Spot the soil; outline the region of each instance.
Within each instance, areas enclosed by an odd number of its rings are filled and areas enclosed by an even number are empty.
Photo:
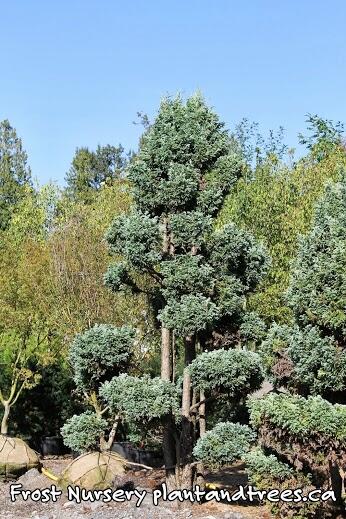
[[[152,500],[152,491],[162,483],[164,474],[160,469],[151,471],[143,470],[129,470],[117,486],[125,486],[149,491],[140,507],[136,507],[136,499],[125,503],[105,503],[101,501],[78,503],[68,500],[65,492],[56,502],[43,503],[30,500],[24,501],[21,496],[15,503],[10,501],[10,483],[0,483],[0,519],[171,519],[272,519],[266,507],[260,506],[233,505],[213,502],[199,504],[172,502],[161,502],[158,506],[154,506]],[[206,479],[215,488],[226,488],[234,491],[238,485],[243,485],[247,483],[246,475],[241,465],[237,465],[216,473],[208,474]],[[17,480],[26,490],[50,488],[54,482],[33,469]],[[72,458],[65,457],[61,458],[47,457],[42,460],[43,466],[55,474],[60,474]]]

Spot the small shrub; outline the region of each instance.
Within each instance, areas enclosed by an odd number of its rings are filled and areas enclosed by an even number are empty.
[[[193,453],[197,460],[201,461],[210,467],[219,467],[224,465],[228,465],[242,458],[249,449],[256,436],[255,432],[249,427],[238,423],[224,422],[218,424],[198,440],[194,448]]]
[[[61,432],[65,445],[74,451],[81,452],[85,452],[91,450],[99,449],[100,445],[100,437],[107,427],[107,422],[103,419],[99,417],[93,412],[88,411],[79,415],[75,415],[70,418],[61,429]]]

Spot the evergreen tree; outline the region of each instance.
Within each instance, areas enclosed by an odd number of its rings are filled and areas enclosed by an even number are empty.
[[[312,230],[301,239],[297,257],[293,266],[290,286],[287,295],[288,303],[293,310],[295,321],[292,326],[273,326],[261,347],[261,354],[268,373],[277,388],[284,387],[292,394],[274,394],[250,403],[252,424],[258,428],[262,445],[274,451],[306,476],[310,474],[310,484],[327,489],[331,482],[340,507],[342,483],[345,467],[344,435],[346,428],[346,408],[345,404],[346,386],[346,280],[345,276],[346,262],[346,177],[343,172],[339,182],[327,186],[325,193],[317,207]]]
[[[127,162],[127,158],[121,145],[117,146],[118,147],[109,145],[103,146],[98,145],[96,151],[90,151],[88,147],[77,148],[69,171],[66,176],[67,187],[66,189],[67,193],[72,199],[88,203],[92,202],[95,194],[101,187],[112,182],[113,180],[121,178]]]
[[[67,421],[61,430],[65,444],[72,449],[81,452],[96,448],[100,450],[110,449],[116,434],[120,416],[111,415],[108,422],[105,417],[109,407],[104,406],[98,395],[101,384],[108,379],[127,370],[132,357],[135,332],[132,328],[125,326],[119,328],[109,325],[96,325],[82,333],[77,334],[70,348],[69,359],[74,371],[74,380],[77,390],[88,409],[80,415],[75,415]],[[109,424],[108,441],[105,440],[105,432]]]
[[[263,358],[277,386],[286,385],[302,394],[319,394],[331,400],[343,403],[346,386],[346,282],[345,277],[346,259],[346,183],[344,175],[340,182],[328,185],[321,201],[317,206],[312,230],[301,239],[297,257],[293,265],[290,286],[286,295],[288,303],[294,314],[295,322],[293,326],[273,326],[262,346]]]
[[[8,227],[11,217],[13,209],[16,205],[24,196],[26,187],[31,185],[31,172],[27,162],[27,155],[23,148],[21,139],[17,135],[16,131],[10,124],[8,120],[0,121],[0,229],[4,230]]]
[[[161,328],[161,379],[176,383],[176,346],[181,344],[184,352],[180,417],[164,414],[164,452],[168,484],[190,487],[193,481],[192,454],[195,439],[206,431],[205,416],[206,397],[204,389],[211,392],[207,397],[216,398],[221,394],[231,394],[239,370],[243,369],[244,394],[259,387],[262,377],[258,356],[242,348],[233,360],[237,363],[225,383],[205,388],[196,374],[201,372],[207,378],[208,360],[200,369],[196,366],[193,378],[191,370],[197,355],[207,349],[214,349],[223,346],[218,352],[204,353],[204,359],[213,354],[214,378],[222,377],[222,368],[227,360],[227,348],[246,345],[247,335],[240,332],[241,326],[251,334],[252,324],[258,324],[256,317],[247,319],[245,309],[246,296],[253,291],[264,274],[268,263],[267,257],[262,247],[247,233],[230,224],[214,231],[213,222],[226,196],[242,173],[242,161],[222,123],[214,112],[208,108],[200,96],[196,95],[183,102],[179,97],[162,101],[157,118],[148,128],[141,139],[139,152],[129,167],[129,178],[132,183],[135,205],[133,212],[116,219],[107,233],[107,240],[113,253],[122,259],[111,265],[105,277],[107,285],[114,291],[129,289],[133,292],[146,292]]]

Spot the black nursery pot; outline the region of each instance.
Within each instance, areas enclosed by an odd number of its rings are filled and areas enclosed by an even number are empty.
[[[115,442],[112,447],[112,451],[116,452],[124,457],[129,461],[136,463],[142,464],[157,468],[163,466],[163,458],[161,453],[157,451],[138,448],[134,447],[131,442]]]
[[[42,455],[46,456],[49,455],[60,455],[64,454],[64,446],[62,440],[62,438],[58,436],[53,436],[49,437],[46,437],[42,438],[41,445],[41,451]]]

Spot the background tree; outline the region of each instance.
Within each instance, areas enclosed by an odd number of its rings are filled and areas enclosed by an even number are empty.
[[[23,148],[21,139],[17,135],[16,131],[10,124],[9,120],[4,120],[0,122],[0,229],[6,229],[9,223],[13,209],[17,203],[21,200],[24,194],[25,187],[31,184],[31,171],[27,164],[27,155]]]
[[[336,147],[343,147],[342,137],[344,132],[344,125],[339,121],[335,123],[332,120],[324,119],[315,114],[307,114],[307,120],[309,135],[305,136],[299,133],[299,142],[307,147],[310,151],[314,159],[319,162],[332,153]]]
[[[110,184],[115,180],[121,178],[129,157],[124,154],[124,149],[120,144],[118,147],[109,145],[103,146],[98,145],[96,151],[90,151],[88,147],[77,148],[71,167],[66,176],[67,187],[66,192],[72,199],[88,203],[92,202],[97,191],[106,184]]]
[[[104,286],[103,277],[109,261],[109,253],[103,237],[105,232],[116,214],[129,212],[132,202],[127,182],[120,180],[101,188],[90,204],[68,200],[63,197],[58,204],[58,215],[54,223],[54,228],[48,239],[50,262],[51,290],[55,300],[52,310],[52,318],[64,341],[65,349],[75,335],[97,323],[103,322],[119,325],[125,322],[143,328],[145,308],[145,302],[142,297],[134,301],[126,294],[113,294]]]
[[[0,261],[0,343],[1,352],[0,399],[4,407],[2,427],[2,432],[7,434],[9,411],[17,402],[23,390],[32,388],[39,382],[41,369],[55,360],[57,348],[56,338],[52,332],[45,302],[49,297],[49,285],[46,274],[49,261],[44,243],[28,238],[18,243],[16,235],[8,234],[2,234]]]
[[[256,312],[269,323],[273,321],[289,323],[292,318],[292,313],[284,296],[289,284],[291,263],[296,254],[299,235],[307,233],[311,227],[316,202],[323,193],[324,187],[329,180],[337,180],[340,169],[346,166],[346,155],[340,134],[336,135],[331,122],[313,116],[311,123],[314,135],[309,142],[309,154],[296,162],[283,162],[280,147],[272,154],[266,154],[261,151],[262,160],[253,166],[251,161],[254,151],[252,142],[244,128],[239,137],[243,140],[242,148],[248,160],[246,173],[237,183],[225,201],[218,219],[219,225],[223,225],[231,221],[250,232],[265,244],[270,254],[272,261],[268,274],[249,301],[249,308]],[[315,150],[322,148],[326,151],[317,162]],[[320,125],[330,129],[323,132],[317,130]]]

